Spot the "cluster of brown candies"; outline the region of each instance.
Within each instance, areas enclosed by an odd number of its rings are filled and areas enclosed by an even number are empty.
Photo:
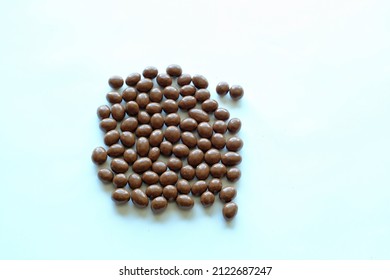
[[[113,90],[105,96],[110,105],[103,105],[98,108],[97,113],[100,120],[100,128],[105,132],[104,141],[107,148],[100,147],[93,149],[92,158],[94,163],[101,165],[111,158],[107,168],[102,167],[98,172],[99,179],[105,183],[112,183],[115,187],[111,198],[118,204],[127,203],[130,199],[136,207],[144,208],[149,205],[154,213],[162,213],[170,202],[176,202],[179,209],[190,210],[194,204],[193,196],[199,196],[201,204],[205,207],[209,207],[214,203],[216,194],[224,204],[223,215],[226,220],[232,220],[239,209],[233,201],[236,195],[236,188],[232,186],[225,186],[222,179],[226,177],[228,182],[235,182],[241,177],[241,171],[236,166],[242,161],[239,152],[244,142],[236,135],[241,127],[241,121],[237,118],[231,118],[228,110],[221,108],[216,100],[210,98],[207,79],[201,75],[191,76],[182,72],[181,66],[171,65],[166,68],[166,73],[159,73],[155,67],[146,67],[142,74],[136,73],[131,74],[124,80],[118,76],[111,77],[108,82]],[[229,92],[234,101],[242,98],[243,90],[241,86],[230,86],[223,81],[217,85],[216,90],[219,95],[225,95]],[[121,90],[125,82],[127,87]]]

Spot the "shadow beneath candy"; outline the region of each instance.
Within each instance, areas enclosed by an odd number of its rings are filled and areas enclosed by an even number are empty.
[[[110,197],[112,195],[110,194],[114,191],[115,187],[112,183],[101,183],[102,187],[105,192],[109,193]]]
[[[181,216],[180,220],[189,220],[193,218],[194,217],[194,213],[191,208],[191,210],[183,210],[179,208],[178,207],[175,202],[169,202],[167,209],[161,213],[155,214],[150,210],[152,217],[153,215],[153,220],[157,222],[165,222],[166,220],[174,218],[174,216],[180,215]]]
[[[185,211],[178,209],[178,208],[175,202],[170,202],[165,210],[161,213],[153,213],[150,207],[150,201],[148,206],[144,208],[139,208],[134,205],[130,200],[127,204],[116,204],[113,202],[115,209],[117,213],[124,217],[133,216],[138,218],[142,218],[144,219],[149,218],[155,221],[155,222],[159,222],[163,223],[171,218],[178,213],[185,212],[191,212],[189,211]],[[185,213],[181,215],[188,219],[191,219],[193,214],[189,213]]]
[[[176,209],[174,208],[176,207],[175,203],[171,202],[169,202],[167,207],[163,212],[159,213],[153,213],[149,206],[150,215],[151,215],[153,220],[157,222],[161,222],[162,223],[171,218],[173,214],[174,214]]]
[[[202,205],[203,210],[207,216],[214,216],[218,215],[217,211],[218,212],[217,206],[216,208],[214,205],[209,206],[211,207],[203,207]]]
[[[214,218],[221,218],[226,228],[231,229],[235,228],[235,222],[236,218],[230,221],[225,221],[222,214],[222,210],[223,204],[218,198],[218,196],[216,196],[214,204],[209,207],[204,207],[201,203],[199,197],[193,197],[195,204],[193,208],[188,210],[184,210],[179,208],[175,202],[169,202],[167,208],[161,213],[153,213],[150,207],[150,201],[147,207],[143,208],[139,208],[134,205],[131,200],[127,203],[123,204],[117,204],[111,200],[111,194],[115,187],[111,183],[105,184],[101,182],[103,190],[109,194],[108,200],[113,206],[118,214],[123,217],[130,218],[134,218],[149,219],[162,224],[171,219],[188,220],[193,220],[196,216],[196,212],[202,211],[207,217]]]
[[[188,210],[178,209],[180,208],[176,209],[181,217],[185,219],[191,219],[195,216],[194,214],[194,210],[192,209]]]
[[[143,208],[139,208],[134,205],[131,201],[125,204],[115,204],[115,202],[112,202],[116,212],[123,217],[130,218],[128,217],[134,218],[149,219],[155,222],[163,224],[168,220],[173,219],[177,219],[182,221],[187,220],[191,220],[195,219],[197,212],[202,211],[207,217],[221,219],[224,224],[225,228],[230,229],[234,229],[236,217],[230,221],[225,221],[222,214],[222,208],[223,204],[219,201],[216,200],[212,206],[208,207],[203,207],[198,200],[195,202],[195,206],[191,209],[187,210],[183,210],[178,207],[175,202],[170,202],[167,208],[161,213],[153,213],[150,207],[150,202],[147,207]],[[194,208],[202,208],[201,210]]]
[[[223,96],[218,96],[214,99],[219,103],[219,107],[222,108],[234,108],[232,109],[240,108],[244,107],[244,105],[246,102],[244,98],[244,97],[240,100],[233,100],[228,93],[227,95]],[[232,115],[231,118],[233,117]],[[213,98],[212,96],[211,98]]]
[[[135,206],[129,201],[128,203],[124,204],[116,204],[113,202],[115,209],[121,216],[126,216],[133,215],[139,217],[146,218],[144,217],[148,216],[148,208],[139,208]]]
[[[167,208],[165,211],[164,211],[160,213],[154,213],[150,210],[152,217],[152,218],[155,222],[159,222],[163,223],[164,222],[168,219],[171,214],[169,208],[169,204]]]
[[[111,197],[111,194],[115,188],[115,186],[111,183],[105,183],[100,180],[97,175],[100,169],[107,168],[109,168],[109,166],[107,162],[105,164],[97,166],[95,166],[96,179],[100,184],[105,192],[110,194]]]
[[[116,212],[118,212],[120,215],[125,216],[129,215],[130,213],[133,209],[130,208],[132,208],[130,204],[129,206],[129,203],[119,205],[114,202],[113,202]]]
[[[233,220],[227,221],[225,219],[225,227],[228,228],[234,228],[235,226],[235,220],[236,218],[231,219]],[[224,219],[223,216],[222,219]]]
[[[123,217],[135,217],[143,219],[149,219],[159,223],[164,223],[168,220],[175,219],[186,220],[190,220],[194,219],[195,215],[195,207],[189,210],[185,210],[181,209],[177,206],[176,202],[169,202],[167,208],[163,212],[159,213],[154,213],[151,209],[151,200],[146,208],[139,208],[134,205],[131,200],[127,203],[123,204],[116,204],[113,200],[112,202],[116,212]],[[116,188],[111,184],[104,184],[102,183],[104,190],[110,193]],[[195,200],[195,204],[200,204],[199,198]]]

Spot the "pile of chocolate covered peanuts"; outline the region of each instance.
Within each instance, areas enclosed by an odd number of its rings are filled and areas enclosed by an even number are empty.
[[[168,66],[165,73],[159,73],[156,67],[146,67],[141,74],[132,72],[125,80],[119,76],[113,76],[107,81],[112,89],[106,96],[109,105],[102,105],[96,110],[100,121],[100,127],[104,132],[104,143],[107,148],[98,147],[93,150],[92,159],[95,164],[102,166],[110,156],[108,167],[99,167],[98,176],[103,183],[113,183],[112,199],[119,204],[127,203],[131,200],[136,207],[145,208],[150,204],[153,213],[162,213],[170,202],[176,202],[179,209],[190,210],[194,205],[193,196],[199,196],[201,204],[206,208],[214,204],[216,194],[224,204],[222,212],[227,221],[233,219],[237,213],[238,207],[234,201],[237,191],[233,183],[240,179],[242,171],[237,167],[242,161],[239,152],[244,143],[236,134],[241,130],[241,121],[237,118],[231,118],[228,109],[220,108],[217,101],[211,98],[208,80],[202,75],[191,75],[183,73],[181,66],[172,64]],[[243,87],[236,85],[229,86],[226,82],[220,82],[216,87],[215,92],[222,97],[229,94],[234,103],[243,97]],[[125,83],[127,87],[122,89]],[[227,180],[222,180],[225,176]],[[227,181],[227,185],[222,182]]]

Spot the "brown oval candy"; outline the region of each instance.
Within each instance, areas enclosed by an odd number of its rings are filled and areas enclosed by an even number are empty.
[[[126,109],[126,113],[130,116],[137,116],[139,112],[139,104],[138,106],[137,102],[133,101],[130,101],[126,103],[125,107]]]
[[[194,204],[194,200],[189,195],[185,194],[181,194],[177,196],[176,201],[177,204],[180,209],[185,210],[189,210],[193,208]]]
[[[165,172],[160,176],[160,184],[163,186],[172,185],[176,184],[176,183],[178,179],[178,174],[177,176],[176,172],[170,171],[169,170]]]
[[[179,92],[175,87],[171,86],[166,86],[162,91],[163,95],[168,99],[177,100],[179,96]]]
[[[138,94],[138,91],[133,87],[127,87],[122,93],[122,98],[125,102],[134,101],[135,101]]]
[[[108,131],[104,136],[104,143],[108,146],[110,146],[118,142],[120,138],[120,133],[116,130],[110,130],[112,131]]]
[[[143,73],[142,73],[145,78],[152,79],[156,78],[156,77],[158,73],[158,69],[156,67],[152,66],[147,66],[143,71]]]
[[[181,139],[182,143],[186,145],[190,148],[194,148],[197,144],[197,139],[195,135],[193,133],[189,132],[183,132],[181,135]]]
[[[203,122],[209,122],[209,115],[204,111],[203,110],[194,108],[194,109],[189,110],[188,113],[191,118],[195,119],[198,123]]]
[[[202,139],[198,139],[197,144],[198,148],[204,152],[207,152],[210,148],[211,150],[212,145],[210,140],[205,138],[200,138]]]
[[[176,185],[178,192],[180,192],[182,194],[186,194],[190,193],[191,187],[188,181],[184,179],[180,179],[180,181],[179,179]]]
[[[222,163],[226,165],[227,166],[232,166],[240,164],[242,160],[241,156],[238,153],[234,152],[228,152],[224,154],[222,154],[221,159]]]
[[[148,139],[144,137],[141,137],[137,140],[136,145],[136,150],[138,154],[142,157],[143,157],[147,156],[149,151],[150,147]]]
[[[107,154],[106,150],[102,147],[98,147],[93,150],[91,158],[94,163],[99,165],[105,163],[107,159]]]
[[[167,166],[170,170],[175,171],[180,171],[180,170],[182,167],[182,161],[179,159],[175,157],[170,157],[167,162]]]
[[[166,69],[167,74],[174,77],[180,77],[178,76],[182,75],[182,69],[179,65],[175,64],[170,64],[172,65],[169,65]]]
[[[173,144],[168,141],[163,141],[160,145],[160,151],[162,155],[166,156],[170,156],[172,154]]]
[[[113,179],[114,175],[112,171],[106,168],[105,168],[98,170],[98,178],[104,183],[111,183]]]
[[[195,94],[195,97],[197,101],[202,103],[203,102],[210,98],[211,96],[210,92],[206,89],[198,89]]]
[[[108,118],[104,118],[106,119],[101,120],[99,125],[100,129],[106,132],[116,129],[117,125],[117,121],[113,120],[115,119]]]
[[[235,152],[239,151],[242,147],[243,146],[243,142],[239,137],[235,136],[230,138],[229,138],[226,143],[226,146],[227,150]]]
[[[186,85],[188,85],[192,82],[192,78],[191,75],[187,74],[181,74],[180,77],[177,78],[177,84],[182,87]]]
[[[150,199],[153,199],[157,197],[162,195],[163,189],[161,186],[154,184],[155,185],[151,185],[146,188],[145,193]]]
[[[215,149],[209,149],[205,154],[204,158],[206,163],[209,163],[207,164],[212,165],[219,162],[221,159],[221,154],[219,150]]]
[[[192,82],[195,86],[196,87],[199,89],[203,88],[207,88],[208,87],[208,83],[207,79],[204,76],[197,74],[192,77]]]
[[[152,171],[147,171],[142,174],[142,178],[143,182],[149,185],[151,185],[155,184],[159,181],[159,177],[158,174]]]
[[[179,101],[178,106],[183,110],[188,110],[194,108],[196,106],[197,100],[194,96],[185,96]]]
[[[220,163],[215,163],[217,164],[212,165],[210,169],[210,171],[211,175],[215,178],[222,178],[226,173],[227,172],[226,167],[225,165]]]
[[[199,196],[204,193],[207,189],[207,187],[208,187],[206,182],[202,180],[198,181],[197,181],[192,185],[191,189],[191,193],[195,196]]]
[[[150,102],[149,95],[145,93],[141,93],[137,96],[136,101],[137,105],[138,103],[139,108],[143,108],[142,109],[146,108],[146,107]]]
[[[114,201],[118,204],[122,204],[127,203],[130,199],[130,192],[123,188],[117,188],[112,192],[112,196],[111,196]]]
[[[128,75],[125,81],[128,86],[134,86],[140,81],[141,77],[142,76],[138,73],[132,73]]]
[[[229,202],[224,205],[222,211],[224,217],[226,221],[229,221],[233,219],[236,215],[238,211],[238,206],[233,202]]]
[[[176,198],[178,194],[177,188],[172,185],[166,185],[163,189],[163,196],[169,201],[174,201]]]
[[[160,175],[166,171],[167,170],[167,166],[164,162],[158,161],[157,161],[153,163],[152,168],[153,171]]]
[[[109,107],[106,105],[101,105],[103,106],[99,106],[97,110],[97,114],[99,119],[102,119],[109,118],[111,113],[110,107]]]
[[[236,133],[240,131],[241,127],[241,120],[237,118],[231,118],[233,119],[229,120],[227,127],[230,132],[232,133]]]
[[[143,125],[139,125],[135,132],[136,136],[139,137],[149,137],[153,130],[153,128],[148,124],[141,124]]]
[[[138,121],[137,119],[133,117],[126,118],[128,119],[123,120],[120,126],[121,130],[124,131],[135,132],[135,131],[138,126]]]
[[[197,130],[199,135],[204,138],[210,138],[213,134],[213,129],[209,123],[207,122],[202,122],[198,124]]]
[[[227,94],[229,90],[229,86],[227,82],[221,82],[217,84],[216,89],[217,94],[223,96]]]
[[[142,173],[146,171],[151,167],[152,163],[152,162],[149,158],[143,157],[138,159],[133,163],[133,164],[132,168],[134,172],[138,173]]]
[[[137,119],[139,124],[147,124],[149,123],[151,118],[150,119],[150,115],[146,112],[144,111],[140,111],[138,114]]]
[[[219,197],[221,201],[226,203],[232,201],[236,195],[236,189],[233,187],[224,187],[219,193]]]
[[[163,95],[160,89],[156,87],[156,88],[151,89],[149,93],[149,95],[150,101],[155,102],[161,102],[161,101],[163,97]]]
[[[137,119],[140,124],[149,124],[150,120],[150,116],[147,112],[143,111],[140,111],[138,114]]]
[[[118,157],[123,155],[125,151],[125,149],[123,145],[119,144],[113,144],[115,145],[111,145],[107,150],[107,152],[108,156],[113,157]]]
[[[225,122],[221,120],[216,120],[213,125],[213,129],[216,133],[225,134],[227,130],[227,126],[226,122]]]
[[[154,214],[159,214],[161,213],[167,208],[168,204],[167,200],[164,197],[160,196],[155,198],[151,201],[151,208]]]
[[[106,95],[106,100],[110,103],[112,104],[121,103],[122,99],[122,95],[120,93],[113,91],[112,92],[108,92]]]
[[[196,168],[196,177],[200,180],[204,180],[208,178],[210,171],[210,170],[209,166],[205,163],[200,163]]]
[[[214,111],[214,115],[216,119],[225,121],[229,119],[230,115],[229,111],[227,109],[223,108],[219,108]]]
[[[163,109],[165,113],[169,114],[172,113],[176,113],[178,110],[178,106],[177,102],[171,99],[167,99],[162,102],[162,109]]]
[[[166,128],[164,135],[165,139],[171,143],[175,143],[179,141],[181,136],[179,127],[174,126],[170,126]]]
[[[116,174],[113,178],[113,182],[114,186],[118,188],[125,187],[127,184],[127,178],[125,174],[121,173],[120,174]]]
[[[191,151],[188,156],[187,159],[187,163],[193,167],[199,166],[198,165],[203,162],[204,157],[204,153],[199,149],[195,149]]]
[[[213,193],[214,194],[215,194],[219,193],[222,188],[222,182],[221,180],[217,178],[214,178],[210,180],[208,187],[209,191]]]
[[[241,171],[237,167],[233,167],[229,169],[228,168],[226,175],[227,179],[232,182],[235,182],[240,179],[241,175]]]
[[[149,200],[145,193],[140,189],[138,188],[136,189],[134,189],[131,193],[131,199],[134,205],[140,208],[144,208],[148,206],[149,202]]]
[[[146,112],[151,115],[155,114],[156,113],[161,113],[162,111],[162,107],[160,103],[154,102],[150,102],[152,103],[147,104],[146,108]]]
[[[188,180],[192,180],[195,176],[195,170],[191,165],[187,165],[183,167],[182,167],[180,171],[180,174],[182,178]]]
[[[132,147],[135,143],[135,138],[134,134],[128,131],[125,131],[120,134],[120,140],[123,145],[127,147]]]
[[[168,74],[164,73],[160,73],[159,75],[158,73],[157,80],[156,78],[158,84],[162,87],[166,87],[171,85],[172,83],[172,79]]]
[[[160,149],[158,147],[154,147],[149,150],[148,156],[153,162],[157,160],[158,160],[159,157],[161,152],[160,153]]]
[[[124,160],[119,158],[116,158],[112,160],[110,165],[112,170],[116,173],[126,173],[129,168],[129,167],[128,163]]]
[[[194,86],[190,85],[185,85],[180,88],[180,95],[184,97],[187,96],[191,96],[195,95],[196,89]]]
[[[153,129],[161,129],[164,124],[164,117],[159,113],[155,113],[157,114],[153,114],[150,121],[150,124]]]
[[[200,200],[202,205],[205,207],[209,207],[214,204],[215,198],[214,194],[209,191],[205,191],[201,196]]]
[[[145,78],[143,79],[141,79],[136,85],[136,89],[140,92],[149,92],[153,87],[153,81],[151,79]]]
[[[218,149],[223,149],[225,147],[226,141],[225,137],[221,134],[219,133],[215,133],[211,138],[211,142],[214,147]]]
[[[140,188],[142,185],[142,179],[140,175],[134,173],[132,174],[128,177],[128,183],[131,189],[133,189]]]
[[[213,99],[208,99],[204,101],[201,106],[202,110],[208,113],[214,112],[218,107],[219,106],[217,101]]]
[[[168,114],[165,118],[165,124],[167,127],[170,126],[178,126],[180,123],[180,119],[181,121],[180,115],[176,113],[172,113]]]
[[[163,140],[164,138],[164,134],[162,130],[160,129],[155,129],[157,130],[153,130],[153,131],[149,137],[149,141],[151,146],[154,147],[159,146]]]
[[[182,120],[181,119],[180,125],[180,129],[183,131],[192,131],[196,129],[198,125],[198,123],[192,118],[186,118]]]
[[[175,156],[179,158],[187,157],[188,156],[190,151],[188,147],[186,145],[182,144],[177,144],[173,146],[173,150],[172,151]]]
[[[230,96],[233,100],[238,100],[242,98],[244,94],[244,92],[243,88],[239,85],[232,85],[230,88],[229,92]]]
[[[122,121],[125,115],[125,108],[120,104],[114,104],[113,106],[112,104],[111,111],[112,117],[117,121]]]
[[[137,159],[137,153],[132,149],[128,149],[124,152],[123,156],[124,160],[129,164],[132,165]]]

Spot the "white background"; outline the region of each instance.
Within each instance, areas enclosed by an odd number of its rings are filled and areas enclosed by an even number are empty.
[[[390,159],[390,94],[390,5],[388,1],[302,1],[47,1],[2,1],[0,11],[1,151],[0,188],[0,259],[388,259],[390,255],[390,180],[389,175]],[[198,205],[189,213],[178,212],[174,203],[162,216],[154,217],[149,209],[137,210],[133,206],[117,208],[110,200],[109,188],[98,181],[95,168],[90,159],[92,149],[103,144],[95,112],[98,106],[105,103],[108,77],[114,74],[124,75],[154,64],[161,72],[170,63],[179,63],[188,74],[201,73],[209,79],[211,90],[221,80],[241,84],[245,90],[245,97],[236,105],[216,99],[244,122],[240,136],[244,139],[242,178],[238,187],[239,216],[229,225],[222,219],[220,203],[206,211]]]

